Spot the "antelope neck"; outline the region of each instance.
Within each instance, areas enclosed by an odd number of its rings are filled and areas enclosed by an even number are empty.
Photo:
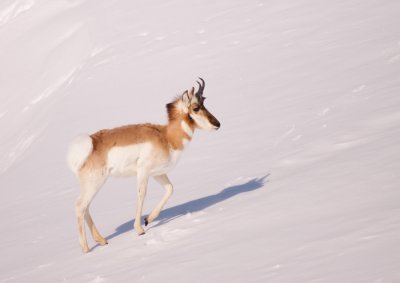
[[[188,142],[191,141],[194,132],[194,128],[190,126],[188,122],[181,118],[182,119],[175,119],[169,122],[167,126],[167,138],[169,143],[173,150],[183,150]]]

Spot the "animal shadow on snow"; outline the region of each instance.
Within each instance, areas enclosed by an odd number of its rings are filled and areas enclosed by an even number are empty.
[[[228,187],[216,194],[197,199],[172,207],[164,209],[156,220],[154,225],[149,224],[151,228],[157,227],[177,218],[190,213],[194,213],[200,211],[231,198],[239,194],[250,192],[262,188],[267,181],[269,174],[259,178],[255,178],[243,184],[236,185]],[[114,233],[106,237],[107,241],[111,239],[127,232],[133,230],[134,219],[133,219],[117,227]]]

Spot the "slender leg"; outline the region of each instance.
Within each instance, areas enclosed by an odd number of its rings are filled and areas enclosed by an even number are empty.
[[[90,250],[89,249],[87,242],[85,230],[85,221],[84,217],[85,211],[86,210],[84,205],[83,198],[79,197],[77,201],[76,202],[75,209],[78,223],[79,235],[79,241],[83,252],[86,253]]]
[[[76,214],[78,222],[79,234],[79,239],[82,250],[85,253],[89,251],[86,235],[85,228],[85,219],[91,220],[90,214],[88,217],[87,215],[89,206],[91,202],[101,187],[105,180],[105,176],[101,174],[97,174],[93,172],[90,172],[87,174],[82,173],[80,176],[81,189],[80,194],[76,202],[75,207]],[[90,222],[92,223],[88,223],[92,231],[94,226],[93,221]],[[93,224],[93,226],[89,224]]]
[[[105,245],[109,243],[101,236],[101,235],[97,229],[93,221],[89,211],[89,207],[88,206],[85,216],[86,222],[88,225],[91,232],[92,236],[95,241],[101,245]]]
[[[145,232],[141,224],[141,220],[144,201],[146,194],[149,175],[145,172],[138,172],[137,176],[138,188],[137,186],[138,192],[138,201],[137,208],[134,225],[134,229],[135,229],[138,235],[143,235]]]
[[[166,174],[158,176],[155,176],[154,179],[166,189],[166,192],[159,204],[157,206],[150,214],[145,220],[145,224],[146,226],[157,218],[168,200],[171,196],[173,192],[173,187]]]

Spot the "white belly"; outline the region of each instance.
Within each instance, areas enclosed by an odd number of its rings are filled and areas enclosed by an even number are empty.
[[[114,147],[109,151],[107,159],[107,166],[109,174],[113,176],[129,176],[136,175],[138,170],[142,169],[146,169],[150,175],[159,175],[168,173],[176,164],[178,161],[182,151],[171,150],[168,156],[163,152],[157,149],[155,146],[150,143],[144,143],[121,147]]]
[[[171,150],[169,154],[169,158],[163,162],[159,162],[155,167],[150,170],[150,175],[154,175],[154,176],[168,173],[169,172],[173,169],[179,160],[181,155],[182,151],[176,150]]]

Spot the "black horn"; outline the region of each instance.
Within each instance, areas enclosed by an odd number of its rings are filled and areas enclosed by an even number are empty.
[[[205,88],[205,83],[203,79],[199,77],[199,78],[201,82],[201,84],[198,80],[197,82],[199,86],[199,88],[196,94],[197,96],[202,97],[204,88]]]

